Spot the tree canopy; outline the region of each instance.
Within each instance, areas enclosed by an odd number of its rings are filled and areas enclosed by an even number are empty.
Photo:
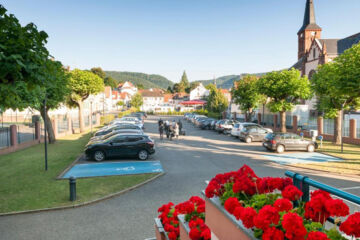
[[[336,118],[334,141],[336,143],[341,143],[341,121],[343,110],[358,109],[360,108],[360,44],[358,44],[347,50],[333,61],[318,67],[318,71],[313,76],[311,80],[312,87],[318,99],[318,103],[317,106],[318,110],[324,112],[326,118]]]
[[[281,131],[286,133],[286,111],[290,111],[297,104],[300,99],[309,99],[312,97],[312,93],[309,80],[306,76],[301,77],[301,72],[293,68],[292,69],[275,72],[268,73],[264,76],[259,79],[258,84],[259,93],[264,95],[268,97],[270,101],[267,105],[271,112],[280,112],[281,120]]]
[[[103,79],[105,79],[106,75],[104,71],[103,71],[101,67],[92,67],[90,71],[98,76]]]
[[[136,93],[136,94],[132,96],[130,103],[131,107],[134,107],[138,109],[143,105],[143,101],[142,97],[140,93]]]
[[[236,82],[236,88],[233,88],[232,92],[232,99],[233,99],[235,103],[239,105],[241,110],[245,112],[246,120],[247,121],[251,121],[251,116],[254,112],[254,109],[256,109],[262,97],[258,90],[258,77],[257,77],[253,75],[247,75],[240,80]]]
[[[106,86],[110,86],[112,89],[117,88],[118,84],[117,84],[116,80],[109,76],[105,77],[104,81],[104,85]]]
[[[212,112],[221,113],[226,110],[228,106],[228,102],[223,93],[222,93],[219,88],[218,90],[214,84],[210,84],[207,86],[210,92],[208,97],[207,98],[207,106],[208,111]]]
[[[184,71],[180,81],[179,84],[182,90],[183,88],[184,90],[184,91],[188,89],[189,89],[190,85],[190,84],[185,71]]]
[[[46,79],[46,62],[49,57],[49,53],[45,46],[48,36],[44,31],[38,31],[37,27],[32,23],[27,24],[26,26],[22,27],[17,18],[13,14],[8,15],[6,9],[0,5],[0,96],[0,106],[4,109],[10,108],[15,109],[17,108],[22,109],[28,106],[28,102],[24,101],[29,99],[25,94],[37,91]]]

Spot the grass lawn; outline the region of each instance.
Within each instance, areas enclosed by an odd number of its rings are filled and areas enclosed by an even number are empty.
[[[75,134],[59,139],[54,145],[48,145],[48,172],[44,171],[44,145],[40,144],[11,154],[0,156],[0,213],[64,206],[68,206],[85,202],[109,195],[135,185],[155,176],[157,174],[150,174],[119,176],[102,177],[85,179],[77,179],[77,202],[69,202],[69,187],[68,180],[56,180],[57,176],[82,153],[84,146],[88,141],[90,137],[89,133],[83,134]]]
[[[323,146],[316,151],[320,152],[324,152],[323,153],[344,159],[338,162],[315,163],[307,164],[293,164],[297,166],[309,168],[343,174],[360,175],[360,145],[344,144],[344,151],[345,152],[341,153],[341,145],[335,145],[331,142],[327,141],[323,141]]]

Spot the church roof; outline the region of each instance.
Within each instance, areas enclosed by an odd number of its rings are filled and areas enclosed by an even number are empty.
[[[315,12],[314,7],[313,0],[307,0],[306,5],[303,24],[298,33],[308,29],[311,30],[316,30],[321,29],[316,23],[315,16]]]
[[[300,70],[302,70],[303,63],[305,62],[306,58],[305,56],[304,56],[300,58],[294,65],[290,67],[290,69],[293,68]]]
[[[321,43],[321,49],[323,49],[323,46],[326,45],[326,50],[327,54],[332,55],[341,55],[346,50],[350,48],[355,44],[359,43],[360,41],[360,33],[357,33],[357,34],[347,37],[343,39],[321,39],[317,40]]]

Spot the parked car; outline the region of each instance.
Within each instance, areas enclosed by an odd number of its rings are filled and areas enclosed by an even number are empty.
[[[98,136],[95,136],[90,139],[90,141],[94,141],[103,140],[113,136],[120,133],[135,134],[143,134],[143,132],[142,130],[134,129],[122,129],[118,130],[115,130],[107,134]]]
[[[215,126],[215,130],[220,133],[230,133],[230,132],[233,127],[233,125],[236,123],[232,120],[224,119],[219,121],[218,121]]]
[[[240,133],[244,127],[250,126],[254,126],[263,127],[260,125],[255,123],[249,122],[244,122],[240,123],[239,122],[235,123],[233,128],[232,129],[230,134],[233,136],[238,137],[240,136]],[[266,128],[266,129],[269,133],[272,132],[274,132],[270,129]]]
[[[209,118],[205,117],[199,117],[198,119],[197,117],[194,124],[199,127],[200,127],[200,123],[207,120]]]
[[[211,127],[210,128],[211,130],[215,130],[217,122],[221,120],[213,120],[211,123]]]
[[[200,123],[199,127],[204,130],[207,129],[207,130],[211,129],[211,124],[214,120],[215,122],[215,119],[209,118],[208,118],[204,120],[200,122]]]
[[[118,157],[133,156],[137,156],[141,160],[146,160],[150,154],[155,153],[154,141],[148,136],[140,134],[118,134],[106,139],[92,142],[86,145],[85,152],[87,158],[92,159],[96,161],[102,161],[108,158]]]
[[[131,116],[127,116],[129,117],[123,117],[119,119],[117,119],[112,123],[115,124],[120,123],[133,124],[139,126],[141,128],[143,128],[143,124],[142,120],[141,120],[137,117]]]
[[[304,139],[300,136],[296,134],[292,133],[270,133],[266,135],[266,136],[263,143],[263,146],[269,150],[272,150],[277,152],[278,153],[283,153],[284,151],[293,150],[305,150],[309,152],[313,152],[318,148],[318,144],[314,141]]]
[[[98,131],[93,135],[97,136],[100,136],[108,134],[108,133],[122,129],[131,129],[142,130],[139,126],[131,124],[125,124],[121,123],[119,124],[115,124],[110,126],[110,127],[103,129],[102,129]]]
[[[263,141],[269,132],[268,130],[260,126],[256,125],[250,125],[243,127],[243,128],[240,132],[239,138],[247,143],[249,143],[257,141]]]

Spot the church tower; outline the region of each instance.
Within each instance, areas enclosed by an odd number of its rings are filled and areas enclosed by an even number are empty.
[[[304,56],[305,56],[306,52],[309,50],[314,39],[320,39],[321,37],[321,33],[322,29],[316,24],[315,18],[315,14],[313,0],[307,0],[306,3],[303,25],[302,26],[298,32],[298,59],[299,59]]]

